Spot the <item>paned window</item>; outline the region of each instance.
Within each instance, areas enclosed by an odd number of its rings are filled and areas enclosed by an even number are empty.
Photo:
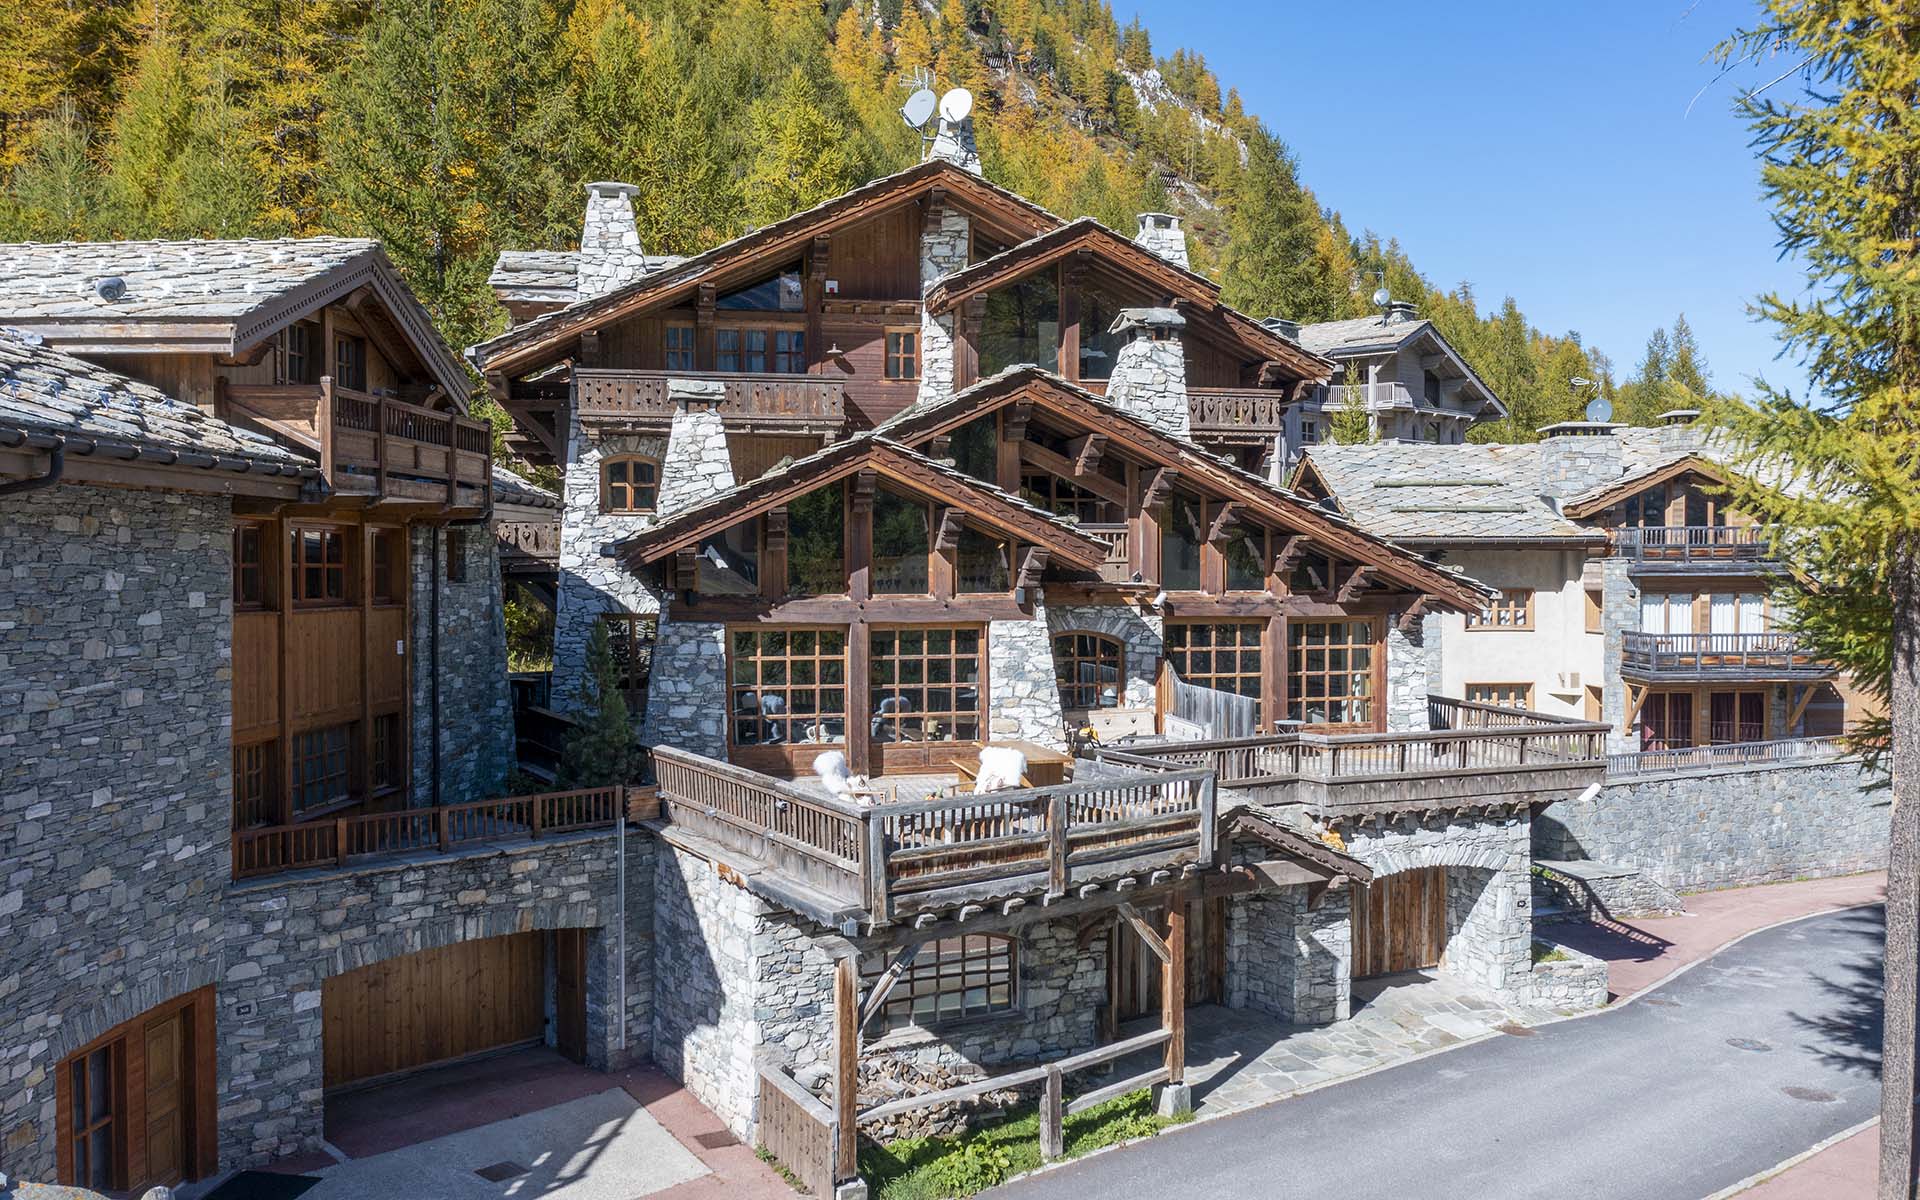
[[[657,635],[657,618],[649,615],[607,613],[599,616],[609,635],[609,650],[615,670],[617,684],[627,701],[631,715],[637,715],[634,708],[643,700],[650,674],[651,658]]]
[[[372,531],[370,541],[372,584],[372,599],[375,604],[395,604],[400,602],[401,594],[400,587],[405,578],[405,566],[400,554],[403,538],[401,530],[378,528]]]
[[[1465,698],[1468,702],[1486,704],[1502,707],[1531,710],[1533,685],[1529,683],[1466,683],[1465,688]]]
[[[1708,742],[1719,744],[1752,742],[1764,740],[1766,735],[1766,695],[1758,691],[1715,692],[1708,695]]]
[[[395,712],[375,716],[372,721],[368,763],[370,786],[376,791],[397,787],[404,781],[400,715]]]
[[[1192,685],[1251,698],[1262,696],[1261,622],[1250,621],[1213,623],[1171,622],[1166,625],[1164,642],[1167,661],[1182,681]]]
[[[1099,634],[1074,632],[1054,636],[1053,654],[1062,707],[1068,709],[1118,708],[1124,694],[1123,670],[1125,653],[1119,641]]]
[[[719,329],[715,331],[715,370],[727,372],[738,372],[742,370],[742,330],[735,329]]]
[[[1684,748],[1693,746],[1694,696],[1691,692],[1655,693],[1645,696],[1640,715],[1642,750],[1660,750]]]
[[[1162,528],[1161,586],[1170,591],[1198,591],[1201,585],[1200,550],[1203,534],[1203,502],[1190,494],[1175,493],[1167,503]]]
[[[1666,511],[1668,503],[1667,486],[1663,483],[1654,485],[1627,499],[1624,504],[1624,524],[1629,527],[1665,527],[1667,523]]]
[[[870,703],[872,740],[883,743],[977,741],[981,733],[983,635],[978,628],[879,629],[870,633]]]
[[[346,724],[296,734],[292,740],[293,807],[296,814],[322,808],[348,800],[351,796],[351,749],[353,725]]]
[[[448,529],[445,534],[446,578],[449,583],[465,583],[467,578],[468,540],[468,531],[464,529]]]
[[[1070,481],[1046,471],[1035,470],[1022,474],[1021,493],[1023,499],[1058,516],[1071,517],[1083,524],[1117,523],[1124,520],[1124,513],[1120,506],[1104,499]]]
[[[347,335],[337,335],[335,341],[334,382],[336,386],[362,391],[367,388],[367,368],[366,343],[363,338]]]
[[[266,570],[264,558],[265,538],[261,526],[243,522],[235,527],[233,535],[233,601],[236,608],[258,609],[266,607]]]
[[[1014,939],[998,934],[969,934],[937,940],[922,946],[915,958],[900,974],[877,1015],[877,1024],[886,1031],[910,1026],[929,1027],[948,1022],[1012,1011],[1016,1004],[1017,954]],[[866,974],[869,986],[894,964],[898,953],[872,962]]]
[[[1261,528],[1245,525],[1233,525],[1226,530],[1224,542],[1221,547],[1225,565],[1225,586],[1228,591],[1262,591],[1266,589],[1265,534]]]
[[[235,825],[242,828],[273,824],[279,820],[277,755],[275,742],[269,741],[234,747],[234,783]]]
[[[918,329],[890,329],[885,333],[885,378],[899,380],[916,380],[919,376]]]
[[[775,330],[772,337],[774,342],[772,369],[775,373],[790,374],[801,374],[806,372],[806,359],[803,330]]]
[[[292,533],[293,565],[293,599],[296,604],[311,606],[343,603],[347,601],[346,539],[342,530],[335,529],[297,529]]]
[[[1467,614],[1466,627],[1470,629],[1515,630],[1529,630],[1533,628],[1533,606],[1534,594],[1532,590],[1503,590],[1485,611]]]
[[[1051,371],[1059,370],[1059,298],[1054,273],[1042,271],[987,295],[978,341],[978,373],[982,379],[1018,364],[1032,363]]]
[[[838,629],[732,629],[730,632],[730,700],[732,745],[840,744],[845,741],[846,697],[846,632]]]
[[[665,368],[670,371],[690,371],[695,369],[695,331],[693,325],[679,324],[670,324],[665,327],[664,336]]]
[[[115,1151],[118,1117],[116,1097],[114,1052],[117,1042],[72,1059],[69,1065],[69,1080],[72,1120],[73,1179],[80,1185],[101,1192],[112,1191],[116,1186]]]
[[[291,384],[317,384],[319,376],[318,329],[308,322],[296,322],[285,329],[285,382]]]
[[[876,492],[872,514],[872,591],[876,594],[900,594],[923,595],[929,591],[929,515],[927,505],[882,488]]]
[[[627,456],[607,459],[602,466],[602,509],[609,513],[650,513],[656,508],[659,466],[651,459]]]
[[[1294,622],[1289,624],[1288,699],[1289,717],[1309,725],[1372,725],[1374,718],[1376,645],[1374,621],[1366,619]]]

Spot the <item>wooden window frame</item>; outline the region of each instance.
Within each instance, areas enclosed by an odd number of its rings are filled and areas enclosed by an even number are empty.
[[[373,714],[368,720],[367,771],[369,793],[377,796],[401,790],[407,782],[406,732],[404,714],[397,710]]]
[[[872,626],[868,628],[868,675],[856,685],[865,689],[870,745],[876,761],[892,755],[898,766],[939,767],[984,741],[990,722],[989,654],[988,629],[983,625],[962,623],[951,625]],[[882,690],[901,692],[915,688],[923,696],[919,707],[882,712]],[[955,698],[947,707],[936,709],[924,699],[929,689],[949,691]],[[976,707],[970,711],[958,708],[957,695],[970,686],[976,693]],[[902,653],[901,639],[915,636],[921,637],[919,653]],[[949,736],[925,737],[928,722],[947,725]],[[936,652],[931,648],[934,636],[948,634],[948,651]],[[960,663],[973,662],[974,680],[960,680]],[[964,634],[973,636],[975,648],[970,654],[959,649]],[[935,679],[934,664],[946,663],[945,679]],[[892,680],[882,680],[883,664],[894,664]],[[919,737],[902,736],[910,722],[918,727]],[[882,639],[891,639],[892,650],[883,650]],[[905,664],[917,664],[917,671],[909,671]],[[919,680],[902,677],[917,672]],[[889,729],[894,736],[882,737]]]
[[[600,487],[600,510],[603,514],[620,515],[652,515],[656,512],[661,478],[661,462],[655,457],[639,454],[617,454],[602,458],[599,469]],[[634,479],[631,469],[627,480],[616,482],[611,478],[613,466],[622,465],[645,465],[652,473],[652,483],[643,484]],[[638,504],[637,497],[641,491],[651,491],[651,502],[643,507]],[[622,488],[625,494],[624,503],[616,507],[616,498]]]
[[[407,531],[402,527],[374,526],[367,529],[367,558],[369,574],[369,602],[376,607],[403,605],[407,594],[407,559],[404,552],[407,542]]]
[[[847,626],[769,626],[745,625],[727,627],[727,740],[730,761],[752,768],[760,763],[778,772],[791,772],[806,767],[816,754],[835,749],[845,751],[855,684],[850,675],[849,630]],[[793,740],[793,726],[799,723],[794,701],[795,694],[812,696],[814,717],[840,721],[841,735],[837,740],[805,741]],[[738,735],[745,721],[758,725],[763,736],[768,725],[786,725],[787,741],[740,741]],[[839,712],[823,712],[821,694],[835,690],[841,693]],[[764,699],[775,692],[780,696],[783,716],[768,713]],[[812,651],[802,654],[794,650],[795,636],[811,636]],[[838,637],[840,650],[836,655],[822,649],[822,637]],[[810,668],[811,682],[795,682],[795,667],[801,663]],[[750,714],[739,708],[745,694],[755,696],[757,711]],[[783,637],[785,649],[776,653],[767,651],[769,641]],[[833,664],[838,664],[838,684],[824,679]],[[742,656],[740,644],[742,638],[752,639],[751,654]],[[769,680],[769,666],[781,664],[777,679]],[[750,671],[752,679],[741,678]]]
[[[610,612],[598,614],[597,620],[607,628],[610,644],[616,656],[616,669],[622,673],[622,696],[628,703],[630,716],[639,717],[633,707],[644,700],[650,678],[652,652],[658,640],[658,617],[654,614]],[[618,644],[625,644],[627,657],[622,661],[619,657]]]
[[[1467,702],[1485,704],[1531,711],[1533,707],[1534,687],[1533,682],[1467,682],[1463,687],[1464,698]]]
[[[888,326],[883,331],[884,378],[895,381],[917,381],[920,377],[921,356],[920,347],[920,326]],[[898,339],[911,339],[911,350],[901,349]]]
[[[110,1191],[127,1188],[129,1121],[125,1038],[73,1054],[61,1064],[62,1081],[66,1088],[69,1131],[64,1148],[71,1165],[64,1175],[78,1185]],[[104,1114],[95,1120],[85,1115],[92,1107],[93,1092],[92,1067],[97,1060],[104,1066],[106,1099]],[[91,1150],[82,1150],[98,1133],[106,1133],[104,1177],[94,1176],[88,1169],[95,1165]]]
[[[75,1141],[85,1124],[76,1120],[78,1103],[71,1074],[73,1065],[102,1050],[111,1056],[116,1121],[112,1141],[114,1191],[142,1191],[161,1181],[149,1177],[146,1127],[148,1098],[137,1085],[147,1077],[145,1035],[153,1024],[178,1017],[183,1021],[182,1069],[183,1177],[187,1182],[206,1178],[217,1173],[218,1087],[213,987],[207,986],[159,1004],[68,1053],[54,1069],[56,1177],[70,1184],[77,1184],[80,1166],[75,1157]]]
[[[273,737],[233,746],[233,825],[235,829],[278,824],[282,813],[279,738]]]
[[[1175,672],[1183,682],[1252,699],[1264,706],[1266,701],[1266,646],[1264,638],[1267,623],[1262,620],[1200,620],[1167,620],[1163,630],[1164,657],[1169,669]],[[1218,660],[1213,660],[1208,670],[1195,674],[1176,665],[1176,656],[1182,656],[1190,669],[1195,646],[1190,640],[1176,646],[1174,630],[1190,631],[1197,628],[1205,628],[1211,631],[1205,651],[1213,656],[1219,654],[1218,630],[1235,629],[1237,639],[1250,631],[1254,641],[1237,640],[1229,649],[1236,659],[1234,670],[1225,672],[1217,670]],[[1250,680],[1255,688],[1250,692],[1236,688],[1219,688],[1216,680]],[[1251,644],[1258,660],[1251,673],[1238,661]],[[1180,636],[1190,639],[1192,633],[1186,632]]]
[[[268,522],[240,521],[235,523],[232,539],[233,604],[236,611],[267,611],[273,608],[274,592],[272,586],[274,575],[272,558],[273,528]],[[253,550],[250,558],[247,552],[249,544]]]
[[[1384,672],[1386,655],[1384,617],[1348,616],[1317,620],[1289,620],[1283,667],[1289,719],[1304,720],[1309,701],[1346,702],[1356,699],[1366,702],[1367,716],[1356,720],[1304,723],[1305,729],[1363,731],[1384,729],[1386,701]],[[1370,657],[1366,675],[1368,691],[1357,695],[1341,696],[1308,694],[1307,681],[1315,678],[1329,681],[1338,675],[1352,676],[1356,673],[1350,668],[1335,672],[1329,659],[1321,669],[1307,669],[1304,658],[1313,647],[1304,641],[1314,626],[1347,626],[1350,640],[1338,643],[1327,641],[1320,646],[1329,652],[1342,648],[1349,652],[1364,645]],[[1295,636],[1301,639],[1302,665],[1297,671],[1294,664]],[[1365,644],[1352,639],[1352,632],[1365,627],[1370,637]],[[1297,708],[1300,718],[1292,718]]]
[[[296,821],[308,819],[356,803],[361,798],[355,794],[356,767],[355,756],[360,733],[358,720],[313,727],[295,732],[290,740],[289,763],[292,786],[288,801]],[[319,780],[341,780],[344,786],[338,791],[306,805],[299,803],[304,786],[303,775],[306,765],[317,760],[323,763],[325,774],[314,777]],[[338,735],[337,744],[330,739]]]
[[[1583,588],[1585,633],[1604,633],[1604,593],[1597,589]]]
[[[882,1032],[947,1029],[973,1022],[986,1021],[1019,1011],[1022,1003],[1019,966],[1020,950],[1017,936],[1003,933],[965,933],[924,944],[911,964],[902,970],[875,1017]],[[899,951],[874,959],[865,973],[868,987],[896,961]],[[977,991],[987,993],[981,1002],[968,1004],[968,994]],[[993,999],[995,991],[1002,992],[1002,999]]]
[[[696,330],[694,324],[685,322],[670,322],[665,324],[662,339],[664,369],[671,371],[692,371],[696,369]],[[676,344],[684,334],[684,345]]]
[[[316,385],[321,375],[319,355],[322,332],[320,325],[310,321],[297,321],[286,327],[282,334],[283,361],[281,371],[281,383],[293,385]]]
[[[368,384],[368,343],[366,338],[357,334],[336,331],[334,338],[333,357],[333,379],[336,386],[356,391],[366,391]]]
[[[1531,589],[1502,589],[1498,598],[1483,611],[1466,614],[1466,628],[1471,631],[1533,631],[1535,627],[1535,591]],[[1522,597],[1517,603],[1515,597]]]
[[[452,584],[465,584],[468,579],[467,561],[469,529],[448,527],[444,532],[445,580]]]
[[[1054,634],[1052,644],[1056,681],[1063,709],[1081,711],[1126,707],[1126,645],[1119,639],[1096,631],[1071,630]],[[1104,702],[1100,694],[1103,682],[1085,683],[1077,679],[1079,664],[1092,663],[1097,674],[1107,666],[1109,657],[1114,674],[1115,697],[1111,703]],[[1082,641],[1091,642],[1092,658],[1082,652]],[[1081,703],[1090,691],[1093,703]]]
[[[355,540],[350,534],[351,527],[292,524],[288,529],[290,567],[289,594],[293,608],[310,608],[354,607],[357,603],[352,545]],[[309,561],[306,552],[309,535],[318,535],[321,557],[316,561]],[[309,570],[322,571],[317,596],[309,595],[307,585]],[[326,550],[328,544],[338,544],[341,562],[335,564],[328,560]],[[339,595],[333,596],[326,576],[337,572],[340,580]]]

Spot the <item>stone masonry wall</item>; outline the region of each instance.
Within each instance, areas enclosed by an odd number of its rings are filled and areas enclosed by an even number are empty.
[[[729,704],[726,681],[726,628],[723,623],[676,619],[671,603],[662,611],[658,640],[655,647],[642,736],[647,745],[665,745],[722,760],[727,758],[726,725]]]
[[[1141,335],[1119,347],[1106,390],[1107,401],[1163,433],[1186,440],[1192,440],[1183,344],[1178,336],[1157,340]]]
[[[665,459],[662,464],[657,504],[657,519],[664,520],[732,488],[735,482],[727,446],[727,434],[717,405],[725,393],[721,382],[672,379],[668,383],[669,393],[679,404],[672,418]]]
[[[275,1158],[318,1150],[323,1128],[322,994],[328,977],[405,954],[469,940],[538,930],[592,928],[587,986],[589,1065],[606,1068],[644,1060],[650,1052],[653,998],[652,918],[655,844],[648,834],[628,834],[626,1051],[618,1049],[617,980],[616,841],[608,832],[443,857],[284,877],[232,888],[225,909],[226,962],[219,989],[220,1142],[222,1167],[260,1165]]]
[[[1018,738],[1057,748],[1065,748],[1064,723],[1052,654],[1049,624],[1044,604],[1036,601],[1032,620],[992,621],[988,629],[989,738],[993,739]]]
[[[209,497],[65,485],[0,500],[0,931],[0,1171],[29,1179],[54,1177],[56,1065],[67,1055],[119,1023],[218,978],[220,883],[229,873],[231,650],[229,501]]]
[[[1597,861],[1635,868],[1675,891],[1702,890],[1812,877],[1834,876],[1882,868],[1887,863],[1889,827],[1887,790],[1869,790],[1872,781],[1855,759],[1822,763],[1663,775],[1607,783],[1594,800],[1565,800],[1549,806],[1533,825],[1534,854],[1543,859]]]
[[[1387,728],[1390,732],[1423,731],[1429,728],[1428,694],[1438,692],[1441,625],[1437,617],[1425,617],[1409,632],[1401,632],[1395,618],[1389,615],[1386,629],[1386,708]]]
[[[680,1081],[740,1137],[750,1141],[757,1093],[754,1054],[760,1039],[756,1009],[753,952],[755,924],[767,910],[765,904],[740,887],[726,881],[704,859],[664,845],[657,859],[654,920],[655,974],[652,1045],[656,1063]]]
[[[1227,908],[1227,1007],[1252,1009],[1291,1024],[1322,1024],[1346,1019],[1351,1013],[1351,889],[1344,887],[1325,892],[1318,907],[1309,908],[1305,885],[1234,897]]]
[[[1532,970],[1533,982],[1532,1002],[1538,1006],[1564,1013],[1587,1011],[1605,1006],[1609,995],[1609,972],[1607,962],[1572,947],[1559,945],[1548,935],[1537,942],[1546,951],[1558,950],[1562,957],[1556,961],[1535,963]]]
[[[1622,673],[1622,659],[1625,631],[1641,629],[1640,591],[1629,571],[1630,559],[1612,555],[1602,561],[1602,597],[1604,640],[1603,667],[1602,718],[1611,726],[1607,737],[1609,751],[1617,754],[1639,750],[1637,734],[1624,731],[1628,701]]]
[[[921,239],[920,278],[923,294],[935,281],[966,266],[970,257],[971,241],[970,217],[964,212],[947,204],[931,205],[925,215]],[[944,398],[953,392],[955,379],[954,339],[955,335],[955,313],[933,316],[923,313],[920,342],[921,362],[917,400],[922,402]]]
[[[1163,651],[1163,621],[1158,614],[1144,614],[1129,605],[1047,605],[1046,616],[1050,636],[1073,632],[1098,633],[1121,641],[1123,648],[1124,705],[1132,706],[1151,706],[1155,704],[1157,670]]]
[[[441,560],[434,559],[432,529],[417,526],[412,529],[410,557],[412,584],[411,637],[412,743],[410,793],[415,804],[432,804],[434,756],[431,699],[436,677],[430,588],[439,588],[438,681],[441,718],[440,793],[442,803],[453,804],[503,795],[507,774],[515,759],[512,707],[507,675],[506,649],[497,543],[489,525],[441,529]],[[459,554],[465,569],[462,582],[449,581],[444,560]]]

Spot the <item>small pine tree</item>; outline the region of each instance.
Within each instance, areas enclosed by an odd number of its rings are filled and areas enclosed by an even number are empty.
[[[1375,441],[1376,436],[1366,401],[1365,383],[1353,365],[1349,363],[1344,373],[1344,399],[1334,412],[1329,429],[1329,440],[1337,444],[1363,444]]]
[[[578,707],[579,725],[568,738],[558,772],[558,782],[565,788],[596,787],[635,781],[639,759],[638,747],[605,624],[597,621],[588,648],[586,673],[581,681]]]

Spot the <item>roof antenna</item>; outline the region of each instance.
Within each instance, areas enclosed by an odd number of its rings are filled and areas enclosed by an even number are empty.
[[[935,77],[930,69],[923,66],[914,69],[900,84],[912,92],[900,112],[906,124],[920,132],[923,143],[923,155],[935,136],[928,128],[938,108],[938,99],[934,90]]]

